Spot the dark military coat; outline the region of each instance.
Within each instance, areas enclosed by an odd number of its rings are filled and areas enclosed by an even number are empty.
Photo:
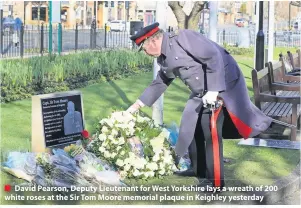
[[[183,113],[179,132],[179,136],[176,148],[176,153],[181,156],[187,151],[188,147],[193,139],[199,112],[202,107],[202,96],[207,91],[219,91],[219,97],[223,99],[225,108],[226,108],[230,119],[225,119],[225,122],[231,122],[238,134],[230,134],[229,138],[247,138],[255,136],[265,130],[270,126],[272,119],[264,115],[250,100],[244,77],[236,62],[228,52],[217,44],[198,33],[190,30],[180,30],[178,34],[172,33],[164,33],[163,38],[161,53],[157,60],[161,68],[155,80],[145,90],[139,98],[144,104],[150,107],[161,95],[175,78],[180,78],[189,88],[192,92],[188,100]]]

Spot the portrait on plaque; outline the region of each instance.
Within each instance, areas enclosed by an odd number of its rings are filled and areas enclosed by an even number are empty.
[[[82,118],[81,112],[75,111],[75,106],[73,102],[71,101],[70,100],[67,104],[67,113],[64,117],[64,134],[67,135],[73,134],[75,133],[79,133],[83,131]]]

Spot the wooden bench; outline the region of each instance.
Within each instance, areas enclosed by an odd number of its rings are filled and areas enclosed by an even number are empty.
[[[252,71],[252,80],[254,92],[254,97],[255,105],[264,113],[268,116],[281,121],[297,126],[297,121],[300,115],[300,84],[285,83],[280,80],[276,82],[272,75],[276,74],[276,80],[281,78],[281,70],[280,70],[282,63],[278,61],[278,62],[273,65],[273,74],[272,74],[270,72],[271,68],[269,67],[270,63],[267,63],[265,68],[257,72],[254,68]],[[297,135],[297,128],[291,128],[290,140],[295,142]]]
[[[293,69],[293,71],[295,71],[296,72],[301,70],[301,51],[299,48],[296,52],[296,54],[293,54],[289,51],[287,51],[287,56],[288,54],[289,61]]]
[[[284,74],[296,76],[300,76],[300,71],[294,69],[293,65],[291,63],[289,55],[290,54],[284,55],[281,53],[279,55],[279,62],[280,60],[283,64],[282,72],[283,76]]]
[[[297,75],[292,75],[287,73],[288,69],[286,68],[288,67],[287,60],[285,56],[281,56],[283,57],[280,57],[280,61],[273,62],[269,62],[266,64],[266,68],[267,66],[269,70],[269,74],[271,78],[271,83],[279,82],[295,84],[300,84],[300,79],[301,77]]]

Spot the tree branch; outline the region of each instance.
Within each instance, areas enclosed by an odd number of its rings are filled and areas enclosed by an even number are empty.
[[[178,24],[184,23],[187,17],[187,16],[180,5],[179,2],[175,1],[168,1],[168,4],[169,6],[172,10],[177,20]]]
[[[293,1],[292,0],[291,5],[298,7],[301,7],[301,2],[299,1]]]
[[[197,2],[195,2],[194,6],[189,16],[190,17],[188,18],[193,17],[197,15],[197,13],[201,12],[204,8],[205,7],[205,3],[201,1]]]
[[[184,14],[184,11],[182,11],[183,6],[181,6],[179,1],[168,1],[168,6],[170,6],[170,8],[174,11],[181,10]]]

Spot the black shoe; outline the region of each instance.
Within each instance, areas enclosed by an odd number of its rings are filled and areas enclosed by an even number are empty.
[[[205,192],[215,193],[219,193],[222,192],[224,186],[217,188],[219,187],[214,187],[212,182],[205,178],[199,178],[198,181],[199,179],[199,184],[195,185],[198,187],[203,187],[205,188]]]
[[[209,186],[213,186],[212,182],[210,181],[206,178],[198,178],[198,185],[197,186],[203,187],[208,185]]]
[[[186,177],[196,177],[196,175],[193,169],[188,169],[184,171],[177,171],[173,173],[176,175]]]

